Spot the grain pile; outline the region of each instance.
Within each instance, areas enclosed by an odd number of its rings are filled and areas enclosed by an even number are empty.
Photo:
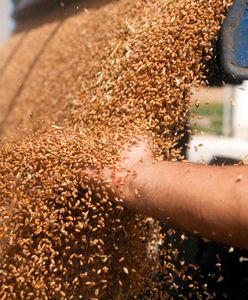
[[[148,135],[153,142],[156,155],[169,159],[182,159],[177,144],[185,128],[190,105],[190,90],[193,85],[205,81],[202,68],[204,61],[211,58],[211,43],[215,38],[231,1],[212,0],[208,1],[198,0],[169,1],[155,0],[123,0],[95,10],[82,12],[72,18],[47,24],[13,37],[1,52],[1,56],[8,64],[1,62],[0,87],[0,117],[2,144],[0,155],[0,201],[1,205],[0,226],[4,229],[1,233],[0,288],[1,299],[132,299],[145,292],[151,299],[168,297],[161,290],[160,285],[177,290],[172,273],[184,279],[186,267],[182,265],[180,270],[170,262],[178,253],[172,249],[161,249],[160,257],[152,245],[162,239],[157,222],[127,211],[122,206],[122,200],[115,197],[103,177],[89,175],[88,169],[94,169],[96,174],[101,174],[103,169],[117,162],[120,149],[134,135]],[[197,291],[197,282],[189,286]]]

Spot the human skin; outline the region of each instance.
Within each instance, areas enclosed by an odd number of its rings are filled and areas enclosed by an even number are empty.
[[[180,229],[197,234],[208,239],[235,246],[248,249],[248,168],[245,166],[210,166],[202,164],[197,164],[185,162],[175,162],[165,161],[155,162],[152,153],[146,141],[140,140],[123,151],[119,166],[109,176],[116,193],[124,199],[124,205],[128,208],[139,213],[152,217]]]

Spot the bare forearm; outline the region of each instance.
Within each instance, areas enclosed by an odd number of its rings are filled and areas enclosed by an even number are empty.
[[[248,248],[248,168],[244,166],[218,167],[186,163],[166,162],[162,162],[155,164],[144,164],[140,163],[136,165],[137,176],[130,175],[127,180],[128,192],[128,199],[136,199],[132,201],[126,201],[127,206],[145,214],[152,216],[186,231],[194,232],[199,232],[200,235],[213,240],[238,246]]]

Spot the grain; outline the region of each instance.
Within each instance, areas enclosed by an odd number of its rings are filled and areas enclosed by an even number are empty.
[[[236,182],[240,182],[241,181],[243,177],[242,174],[238,174],[237,179],[236,177]]]
[[[212,42],[216,37],[222,20],[232,1],[211,0],[207,1],[199,0],[168,1],[156,0],[121,0],[95,10],[83,11],[61,22],[55,21],[14,37],[1,52],[6,60],[17,39],[23,42],[8,65],[1,62],[5,69],[0,78],[0,133],[1,137],[0,160],[0,225],[3,229],[0,234],[0,299],[114,299],[134,299],[146,292],[150,299],[167,299],[164,287],[179,293],[179,288],[174,277],[180,277],[190,281],[185,262],[178,267],[174,262],[179,254],[168,244],[165,248],[160,246],[164,238],[175,236],[175,231],[171,229],[161,235],[158,222],[128,211],[122,206],[122,199],[112,196],[114,192],[102,172],[104,168],[113,166],[118,162],[120,150],[131,138],[146,135],[152,141],[156,159],[182,160],[181,150],[177,146],[187,126],[187,118],[190,111],[190,93],[192,86],[207,82],[204,73],[205,63],[212,55]],[[190,282],[192,296],[197,286]]]

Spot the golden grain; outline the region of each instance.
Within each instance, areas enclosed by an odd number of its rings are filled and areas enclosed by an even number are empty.
[[[163,238],[175,236],[175,230],[169,229],[161,235],[159,223],[128,211],[122,205],[123,200],[112,196],[114,192],[106,178],[102,178],[103,169],[112,166],[118,161],[121,148],[134,136],[147,135],[153,142],[156,159],[182,160],[181,151],[177,147],[183,131],[187,130],[187,118],[190,108],[191,87],[205,81],[203,63],[210,59],[212,54],[212,42],[216,37],[226,11],[232,0],[197,0],[169,1],[121,0],[94,10],[83,11],[65,20],[35,65],[26,82],[22,81],[43,44],[56,25],[55,21],[28,32],[28,38],[0,78],[0,104],[4,112],[21,84],[22,89],[0,129],[1,138],[6,138],[0,148],[0,225],[3,229],[0,235],[1,242],[0,261],[0,299],[115,299],[136,298],[142,293],[149,290],[152,299],[168,299],[160,295],[159,286],[178,291],[173,275],[190,281],[185,271],[186,263],[182,260],[179,268],[172,263],[177,259],[178,253],[169,242],[165,248],[159,247],[158,251],[164,259],[163,263],[158,254],[148,255],[150,243],[163,243]],[[163,275],[163,281],[159,283],[154,277],[155,273]],[[10,51],[8,44],[0,54]],[[197,285],[191,283],[193,295]],[[134,193],[139,197],[142,187]],[[182,235],[182,241],[186,239],[186,235]]]

